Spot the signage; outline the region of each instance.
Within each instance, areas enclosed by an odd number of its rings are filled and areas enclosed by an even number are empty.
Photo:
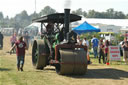
[[[109,46],[109,56],[110,56],[109,60],[112,61],[120,61],[121,59],[120,55],[120,51],[119,46]]]

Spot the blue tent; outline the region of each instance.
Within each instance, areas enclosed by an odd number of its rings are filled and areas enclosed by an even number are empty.
[[[80,34],[90,32],[100,32],[100,29],[94,27],[89,24],[85,21],[85,22],[80,25],[79,26],[72,29],[73,31],[80,35]]]

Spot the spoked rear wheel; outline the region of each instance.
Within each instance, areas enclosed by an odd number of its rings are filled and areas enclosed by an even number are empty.
[[[46,48],[45,50],[45,45],[43,40],[35,40],[33,44],[32,53],[32,60],[33,66],[37,69],[42,69],[46,66],[47,62],[47,56],[49,55],[46,55],[46,50],[45,52]],[[44,56],[44,54],[45,54],[45,55]]]

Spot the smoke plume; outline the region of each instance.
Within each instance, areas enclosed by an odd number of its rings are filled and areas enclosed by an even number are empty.
[[[64,4],[64,8],[69,8],[70,10],[71,6],[71,0],[65,0]]]

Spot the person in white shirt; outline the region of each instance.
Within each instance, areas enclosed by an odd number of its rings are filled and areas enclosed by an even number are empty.
[[[77,36],[77,43],[80,43],[80,36]]]
[[[87,46],[87,56],[88,64],[91,64],[89,53],[89,43],[87,39],[86,40],[86,36],[83,40],[82,44],[85,46]]]
[[[88,48],[89,48],[89,43],[87,39],[85,38],[84,37],[82,44],[85,45],[85,43]]]

